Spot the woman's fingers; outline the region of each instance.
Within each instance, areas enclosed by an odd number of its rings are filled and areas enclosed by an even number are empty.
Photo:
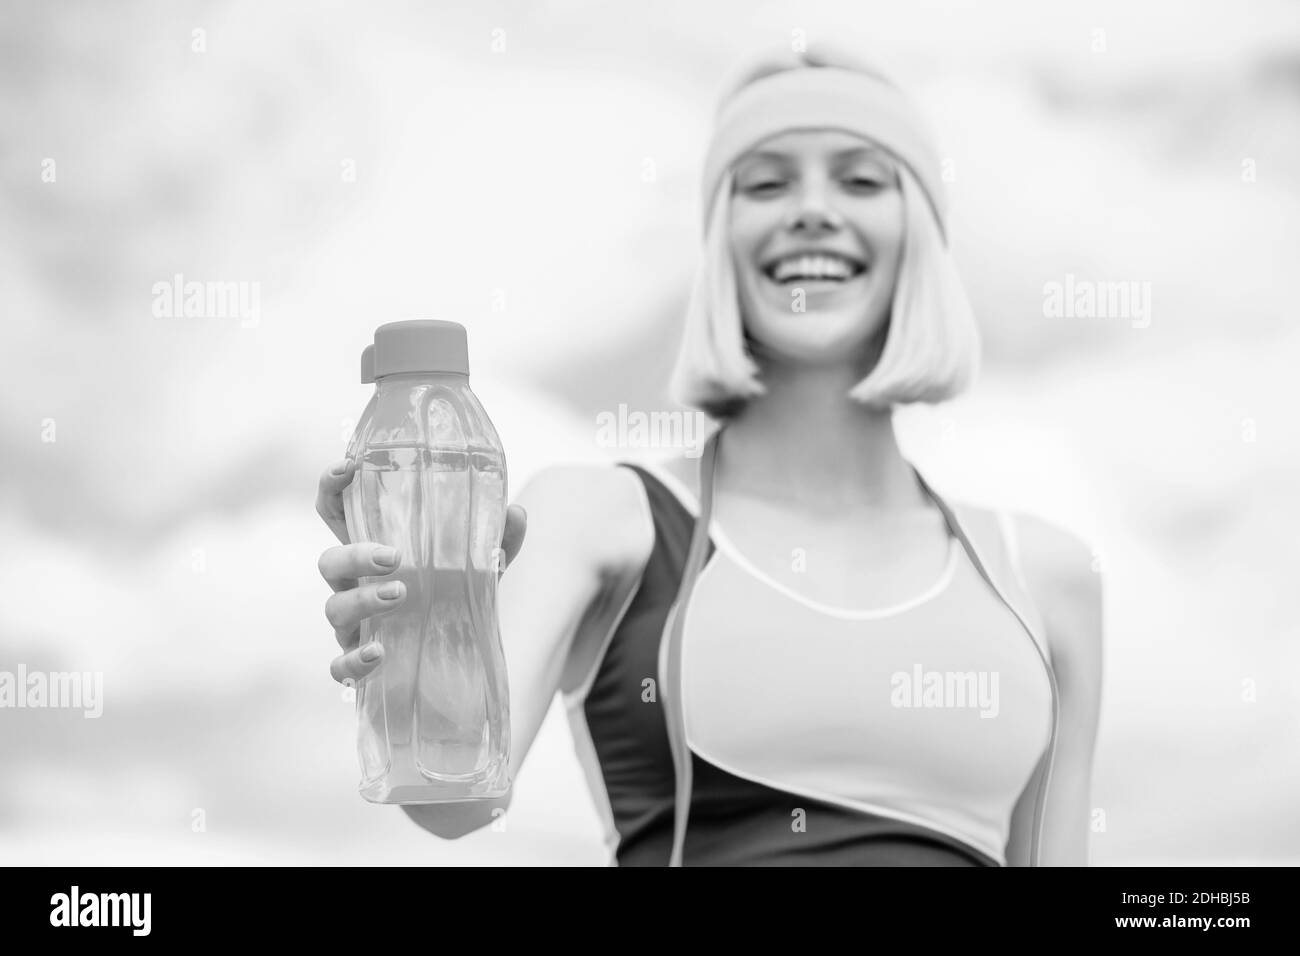
[[[340,683],[359,680],[367,676],[383,662],[383,647],[376,641],[372,641],[335,658],[330,665],[331,676]]]
[[[343,459],[326,469],[319,479],[316,507],[318,513],[340,541],[345,544],[349,542],[342,496],[342,492],[351,482],[355,469],[355,463],[348,459]]]
[[[401,554],[396,548],[367,542],[334,546],[323,552],[318,562],[318,568],[322,576],[334,591],[348,590],[356,587],[358,577],[390,574],[400,566]]]
[[[405,583],[399,581],[388,581],[336,592],[327,599],[325,609],[326,618],[334,629],[338,643],[345,651],[358,644],[361,621],[376,614],[391,610],[401,605],[406,597]]]
[[[325,614],[344,653],[331,662],[330,673],[339,682],[360,680],[375,670],[383,661],[383,648],[376,640],[359,647],[361,622],[367,618],[399,607],[407,596],[404,582],[392,580],[358,586],[358,578],[392,574],[400,565],[401,556],[397,549],[367,542],[349,543],[342,503],[342,492],[351,481],[355,469],[351,462],[341,461],[321,475],[316,509],[343,544],[328,549],[320,556],[318,570],[334,592],[326,601]],[[501,546],[505,567],[510,564],[521,549],[526,534],[527,516],[522,506],[510,505],[507,511]]]

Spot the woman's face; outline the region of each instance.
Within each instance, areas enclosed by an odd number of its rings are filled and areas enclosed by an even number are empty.
[[[730,214],[730,239],[744,324],[749,336],[768,351],[810,363],[841,362],[847,356],[862,357],[869,342],[887,326],[902,250],[904,230],[903,198],[894,163],[879,147],[850,133],[828,131],[791,131],[764,141],[736,162]]]

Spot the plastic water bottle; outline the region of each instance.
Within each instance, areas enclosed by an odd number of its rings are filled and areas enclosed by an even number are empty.
[[[508,499],[506,462],[498,434],[469,386],[467,337],[464,327],[448,321],[417,320],[380,325],[362,357],[362,382],[377,385],[346,452],[358,464],[343,501],[350,540],[381,543],[400,550],[400,566],[394,574],[361,578],[362,584],[401,579],[407,594],[401,606],[363,620],[360,641],[379,640],[386,654],[380,668],[357,683],[358,745],[362,796],[376,803],[434,803],[503,796],[509,789],[509,698],[496,606],[497,582],[504,555],[500,548]]]

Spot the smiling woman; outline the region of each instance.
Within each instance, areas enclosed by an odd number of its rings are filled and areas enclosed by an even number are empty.
[[[659,541],[642,578],[674,582],[655,604],[644,582],[628,614],[660,608],[658,642],[624,625],[613,632],[570,715],[598,758],[588,775],[605,787],[640,773],[608,732],[609,681],[645,648],[657,648],[674,776],[672,837],[626,831],[617,788],[609,796],[619,863],[668,852],[668,863],[990,865],[1086,862],[1087,788],[1099,693],[1099,594],[1075,584],[1060,598],[1055,581],[1093,580],[1072,540],[1034,523],[1025,554],[1054,572],[1030,594],[1011,516],[944,500],[900,454],[891,429],[894,405],[951,399],[972,384],[979,361],[978,328],[946,244],[946,204],[937,152],[914,107],[890,80],[850,57],[815,53],[764,59],[745,72],[722,100],[704,172],[705,240],[672,384],[676,398],[721,420],[696,472],[681,460],[637,469]],[[942,683],[982,681],[1002,692],[977,718],[944,697],[928,721],[882,695],[886,683],[922,670]],[[1069,679],[1058,687],[1045,617]],[[641,728],[642,752],[656,753],[662,730]],[[1050,804],[1048,784],[1058,757],[1062,778]],[[943,545],[926,517],[938,514]]]
[[[705,174],[706,235],[703,261],[697,272],[671,388],[679,401],[722,416],[763,391],[752,356],[770,348],[815,361],[820,354],[856,354],[862,373],[851,394],[858,401],[880,408],[915,401],[935,402],[954,397],[974,381],[980,354],[977,326],[944,238],[946,201],[929,135],[902,94],[884,78],[844,54],[766,58],[745,73],[723,103]],[[861,131],[863,115],[872,116],[870,137]]]
[[[501,588],[501,630],[510,678],[514,778],[555,693],[562,692],[576,748],[604,827],[610,863],[621,865],[820,865],[989,866],[1086,862],[1088,790],[1099,693],[1099,600],[1088,549],[1053,528],[941,496],[900,451],[891,419],[896,405],[953,398],[972,382],[979,355],[977,328],[946,246],[946,205],[936,152],[911,103],[891,82],[849,60],[807,56],[761,61],[724,97],[704,167],[704,245],[672,384],[679,399],[717,421],[699,456],[547,468],[524,488],[512,509],[503,545],[512,562]],[[336,678],[361,678],[379,665],[356,647],[358,620],[385,607],[353,579],[375,573],[370,545],[345,545],[323,557],[321,568],[336,589],[331,620],[345,652],[334,664]],[[456,837],[488,824],[504,805],[407,807],[412,819],[439,836]],[[342,537],[335,497],[348,477],[322,478],[321,512]]]
[[[905,234],[901,185],[895,164],[851,134],[829,130],[788,132],[769,139],[762,150],[749,153],[738,162],[730,213],[731,257],[738,274],[741,307],[749,317],[750,338],[810,359],[830,349],[850,349],[863,355],[864,375],[877,361],[879,348],[868,350],[869,343],[887,326]],[[807,194],[796,206],[782,199],[798,193]]]

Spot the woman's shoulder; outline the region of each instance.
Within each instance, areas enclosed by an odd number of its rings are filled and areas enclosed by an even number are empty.
[[[1022,581],[1032,573],[1039,578],[1046,577],[1059,584],[1088,580],[1096,567],[1094,547],[1085,537],[1058,523],[1031,513],[958,496],[946,496],[947,501],[963,521],[973,521],[980,535],[1000,538],[1015,573]]]
[[[654,530],[640,479],[630,469],[618,467],[613,463],[561,462],[543,466],[527,480],[515,500],[528,514],[530,539],[538,526],[553,528],[554,540],[592,564],[598,572],[618,572],[644,563],[653,548]]]
[[[1094,544],[1082,535],[1058,523],[1030,513],[1009,511],[1003,513],[1004,520],[1009,521],[1018,549],[1021,566],[1027,577],[1034,576],[1057,587],[1083,588],[1099,579],[1100,568]]]
[[[1005,512],[1017,553],[1016,558],[1026,586],[1044,618],[1054,654],[1077,658],[1082,656],[1093,658],[1100,653],[1103,596],[1101,566],[1094,543],[1085,536],[1058,523],[1030,513]]]

